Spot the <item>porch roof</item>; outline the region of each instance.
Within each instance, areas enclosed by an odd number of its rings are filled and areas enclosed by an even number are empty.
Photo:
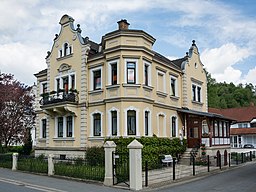
[[[177,111],[182,113],[186,113],[190,114],[195,115],[206,117],[217,118],[224,119],[232,121],[234,120],[232,119],[216,113],[202,112],[201,111],[191,110],[187,108],[180,108],[182,109],[178,109]]]
[[[256,128],[231,128],[230,131],[230,135],[247,135],[256,134]]]

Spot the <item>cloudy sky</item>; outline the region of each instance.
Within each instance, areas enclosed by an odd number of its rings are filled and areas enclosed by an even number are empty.
[[[178,58],[183,57],[191,45],[191,41],[195,39],[201,55],[201,59],[206,68],[218,82],[251,83],[256,84],[256,0],[236,0],[232,1],[224,0],[144,0],[99,0],[95,1],[87,0],[0,0],[0,71],[6,73],[10,73],[14,74],[15,78],[26,84],[31,85],[35,82],[34,73],[46,68],[45,60],[46,52],[51,49],[55,34],[59,32],[60,28],[59,21],[62,15],[67,14],[71,16],[75,19],[75,25],[80,23],[83,36],[87,36],[95,42],[100,43],[102,35],[117,29],[117,22],[121,19],[127,19],[132,29],[141,29],[152,35],[156,40],[153,49],[165,56],[171,58]]]

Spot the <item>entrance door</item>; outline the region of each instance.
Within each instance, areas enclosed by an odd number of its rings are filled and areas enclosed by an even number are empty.
[[[200,146],[200,137],[202,136],[200,136],[202,125],[201,119],[199,118],[193,117],[189,117],[188,122],[188,132],[187,130],[188,146],[190,148],[199,148]]]

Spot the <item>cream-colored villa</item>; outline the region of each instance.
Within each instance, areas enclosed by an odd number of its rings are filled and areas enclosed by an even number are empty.
[[[59,22],[61,27],[60,33],[55,35],[53,45],[46,58],[47,68],[35,74],[37,81],[38,102],[36,109],[37,115],[36,134],[37,140],[36,155],[51,153],[62,158],[70,156],[84,156],[86,148],[92,146],[102,146],[105,138],[110,137],[151,137],[155,135],[159,137],[180,138],[187,138],[189,148],[197,147],[204,142],[209,149],[223,149],[229,147],[229,120],[220,115],[208,113],[207,98],[207,83],[206,74],[201,63],[197,46],[194,41],[185,57],[177,60],[172,61],[151,49],[156,39],[142,30],[129,29],[129,23],[125,20],[118,21],[118,29],[103,36],[99,44],[81,36],[80,24],[75,28],[73,24],[74,19],[68,15],[64,15]]]

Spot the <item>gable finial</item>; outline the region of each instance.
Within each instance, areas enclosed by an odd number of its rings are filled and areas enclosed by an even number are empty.
[[[80,28],[80,24],[77,24],[77,29],[76,29],[78,33],[81,33],[82,31]]]
[[[192,40],[192,46],[196,46],[195,41],[196,40]]]

